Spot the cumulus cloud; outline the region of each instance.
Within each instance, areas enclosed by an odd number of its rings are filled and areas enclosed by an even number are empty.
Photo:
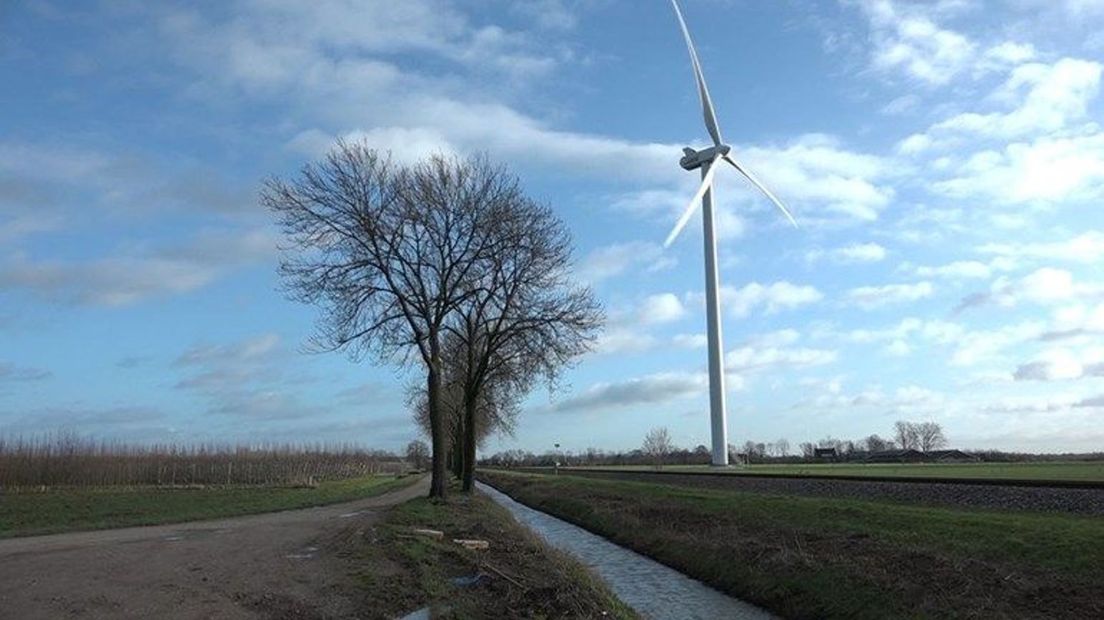
[[[1013,261],[1032,260],[1058,260],[1070,262],[1092,264],[1104,260],[1104,231],[1090,230],[1070,238],[1051,242],[1021,242],[1017,243],[997,242],[983,244],[977,249],[980,253],[992,255]]]
[[[640,353],[653,349],[658,343],[656,337],[636,329],[624,327],[608,328],[599,336],[594,348],[594,352],[599,354],[610,355],[630,353]]]
[[[5,430],[17,434],[31,434],[56,431],[57,429],[99,435],[108,429],[114,439],[127,435],[133,435],[135,431],[148,430],[151,423],[160,422],[166,417],[164,411],[155,407],[135,406],[105,407],[101,408],[80,406],[52,406],[33,409],[18,415],[11,412],[0,411],[0,420],[5,420]],[[165,428],[158,428],[160,438],[164,439]]]
[[[913,157],[930,157],[929,165],[936,178],[930,186],[935,192],[958,199],[976,199],[1001,205],[1062,203],[1086,201],[1100,197],[1104,191],[1104,135],[1091,117],[1091,107],[1098,96],[1104,63],[1067,57],[1051,63],[1027,62],[1013,68],[1004,83],[983,100],[998,110],[961,112],[936,123],[926,130],[903,139],[897,146],[898,153]]]
[[[675,400],[705,393],[708,386],[707,376],[703,373],[688,373],[669,372],[653,374],[620,382],[604,382],[596,384],[579,394],[554,404],[552,410],[566,412],[584,410],[596,410],[629,406],[661,404]]]
[[[175,385],[177,389],[192,392],[205,399],[208,404],[207,413],[213,415],[277,420],[312,417],[327,413],[329,409],[316,403],[307,403],[293,387],[311,380],[303,372],[290,372],[286,363],[287,356],[276,333],[266,333],[229,343],[219,344],[198,344],[187,349],[176,358],[172,365],[184,375]]]
[[[932,188],[953,198],[974,198],[987,199],[1002,204],[1077,202],[1099,198],[1104,192],[1104,132],[1066,137],[1041,137],[1028,142],[1015,142],[997,150],[986,150],[975,153],[954,169],[959,173],[952,178],[934,183]]]
[[[935,290],[931,282],[924,281],[910,284],[893,284],[877,286],[865,286],[853,288],[847,292],[848,301],[859,307],[868,310],[890,305],[921,300],[930,297]]]
[[[82,261],[34,260],[22,255],[0,262],[0,289],[23,291],[49,301],[71,304],[106,306],[127,306],[152,298],[183,294],[202,288],[233,269],[275,258],[276,240],[264,229],[248,231],[202,233],[185,244],[166,247],[148,254],[115,256]]]
[[[1005,307],[1013,307],[1026,302],[1041,305],[1053,305],[1065,302],[1097,297],[1104,292],[1104,284],[1077,281],[1071,271],[1050,267],[1044,267],[1035,270],[1017,280],[1002,276],[992,282],[989,291],[971,294],[962,300],[956,310],[958,312],[974,307],[990,304],[994,304]]]
[[[1046,349],[1032,361],[1020,365],[1012,375],[1016,381],[1058,381],[1079,379],[1085,377],[1096,377],[1104,375],[1104,349],[1094,347],[1082,351],[1060,348]]]
[[[804,368],[829,364],[835,362],[838,356],[835,351],[811,348],[789,346],[800,340],[800,334],[795,330],[781,330],[753,338],[743,345],[728,352],[725,357],[725,367],[727,372],[741,374],[766,371],[781,368]]]
[[[1023,64],[1015,68],[1006,82],[995,94],[996,99],[1018,102],[1017,106],[1009,112],[975,113],[963,113],[937,123],[930,131],[934,134],[975,134],[992,138],[1010,138],[1042,132],[1054,132],[1086,119],[1089,103],[1098,95],[1102,68],[1100,63],[1073,58],[1063,58],[1051,65],[1040,63]]]
[[[631,241],[611,244],[597,248],[588,253],[579,263],[576,270],[578,276],[587,282],[596,283],[619,276],[635,268],[647,268],[653,266],[661,259],[662,249],[658,243]]]
[[[1093,304],[1078,303],[1058,308],[1054,311],[1050,328],[1044,333],[1040,335],[1040,340],[1047,341],[1065,340],[1100,334],[1104,333],[1104,303]]]
[[[976,44],[964,35],[939,26],[927,16],[917,11],[909,11],[888,0],[877,0],[860,4],[870,21],[872,33],[871,65],[879,71],[898,70],[918,81],[933,85],[945,84],[969,68],[976,54]]]
[[[760,309],[769,314],[783,310],[788,310],[816,303],[823,299],[823,294],[813,286],[793,284],[787,281],[780,281],[765,285],[755,281],[740,288],[722,286],[720,292],[722,306],[731,315],[738,318],[747,316]]]
[[[839,263],[869,263],[880,262],[886,257],[887,251],[882,245],[872,242],[867,243],[856,243],[828,250],[819,249],[811,250],[805,254],[806,261],[813,262],[826,258]]]
[[[676,321],[686,316],[686,311],[680,299],[674,293],[663,293],[649,296],[643,301],[639,310],[639,319],[642,324],[658,324]]]
[[[678,334],[672,338],[672,344],[677,347],[687,349],[696,349],[705,348],[708,343],[706,334],[697,333],[695,334]]]
[[[997,256],[988,261],[970,260],[958,260],[939,265],[915,265],[907,263],[901,265],[901,269],[922,278],[936,278],[952,280],[986,279],[992,277],[995,273],[1009,271],[1017,265],[1018,261],[1006,256]]]

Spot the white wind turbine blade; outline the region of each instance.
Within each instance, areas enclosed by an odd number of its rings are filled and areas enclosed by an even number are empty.
[[[731,156],[726,154],[723,159],[741,173],[776,205],[782,212],[794,227],[797,228],[798,224],[792,215],[782,202],[762,183],[748,170],[742,166]]]
[[[671,0],[678,19],[689,51],[702,105],[704,121],[708,132],[713,140],[715,147],[723,144],[715,113],[694,45],[679,6],[676,0]]]
[[[711,188],[714,175],[717,168],[717,159],[714,159],[700,186],[684,212],[668,236],[664,243],[664,248],[669,247],[674,240],[686,225],[693,214],[697,211],[696,207],[702,200],[706,192]]]

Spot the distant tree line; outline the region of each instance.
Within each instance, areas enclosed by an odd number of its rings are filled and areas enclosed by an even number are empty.
[[[931,421],[921,422],[899,421],[894,424],[892,438],[884,438],[875,433],[857,440],[845,440],[827,437],[815,442],[801,442],[793,452],[790,443],[785,437],[769,442],[747,441],[740,446],[729,444],[730,461],[737,463],[796,463],[813,461],[817,449],[833,449],[842,460],[860,460],[873,454],[901,450],[933,451],[945,448],[948,442],[940,424]],[[507,467],[532,466],[551,466],[558,462],[564,466],[641,465],[708,465],[711,461],[711,451],[704,445],[687,448],[675,446],[667,428],[657,427],[645,434],[641,448],[627,451],[607,451],[591,447],[582,452],[562,451],[531,452],[519,450],[502,451],[479,462],[484,465]],[[971,451],[971,455],[985,461],[1004,462],[1039,460],[1104,460],[1104,453],[1053,455],[1038,455],[991,451]]]
[[[386,473],[402,473],[408,466],[401,457],[388,451],[367,449],[351,444],[282,444],[242,445],[206,443],[138,445],[115,441],[96,441],[64,430],[56,433],[27,437],[0,437],[0,489],[50,487],[73,487],[131,485],[171,486],[214,485],[287,486],[312,485],[323,481]]]

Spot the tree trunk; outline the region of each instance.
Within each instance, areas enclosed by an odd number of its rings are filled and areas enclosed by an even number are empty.
[[[432,465],[431,484],[429,498],[444,500],[447,496],[447,474],[446,463],[447,455],[446,434],[443,417],[440,410],[440,392],[439,357],[435,352],[428,365],[427,380],[427,404],[429,412],[431,431],[432,455]]]
[[[474,489],[474,473],[476,457],[476,430],[475,426],[476,398],[466,393],[464,400],[464,439],[462,443],[463,459],[464,465],[462,483],[462,491],[469,493]]]

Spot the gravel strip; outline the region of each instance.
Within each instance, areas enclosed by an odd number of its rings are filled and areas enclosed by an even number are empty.
[[[1023,487],[982,484],[899,482],[778,477],[744,477],[737,475],[699,475],[667,473],[574,471],[568,475],[578,476],[764,493],[862,499],[870,499],[943,506],[1025,511],[1061,512],[1086,515],[1104,515],[1104,489],[1076,489],[1045,487]]]

